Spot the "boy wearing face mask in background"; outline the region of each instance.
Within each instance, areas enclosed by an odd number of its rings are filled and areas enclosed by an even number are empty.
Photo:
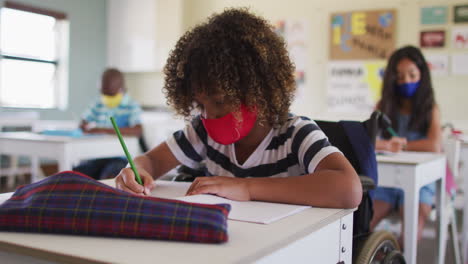
[[[385,71],[381,101],[377,105],[377,109],[389,116],[392,122],[392,126],[399,137],[392,137],[385,135],[376,141],[376,149],[397,152],[402,150],[415,151],[440,152],[442,141],[440,121],[440,111],[435,101],[429,69],[425,59],[418,47],[406,46],[395,51],[391,56]],[[403,206],[404,198],[402,189],[379,187],[374,191],[374,213],[371,225],[371,230],[386,216],[393,210],[398,209],[401,218],[403,212]],[[425,222],[428,217],[434,202],[435,190],[435,182],[421,188],[420,192],[418,230],[418,239],[420,239]],[[400,240],[401,247],[403,239],[401,235]]]
[[[126,94],[123,74],[118,69],[109,68],[104,71],[102,75],[100,92],[101,94],[83,114],[80,126],[84,133],[105,134],[116,134],[109,117],[113,116],[120,130],[123,135],[141,137],[142,133],[141,116],[141,106]],[[75,170],[90,176],[96,179],[102,179],[115,177],[121,169],[126,166],[127,162],[126,157],[109,158],[90,160],[84,162],[74,169]]]
[[[339,208],[355,208],[363,197],[361,183],[354,169],[340,151],[331,145],[316,123],[306,118],[289,114],[289,107],[295,91],[294,68],[288,56],[284,41],[274,31],[268,22],[244,9],[229,9],[212,17],[205,23],[197,26],[182,36],[169,56],[165,69],[165,91],[168,102],[180,114],[192,121],[183,129],[176,132],[165,142],[135,159],[135,163],[145,186],[137,184],[132,168],[124,168],[116,178],[117,188],[136,194],[149,194],[154,186],[154,180],[181,164],[195,169],[204,166],[206,177],[197,177],[188,190],[188,194],[212,194],[234,200],[256,200]]]

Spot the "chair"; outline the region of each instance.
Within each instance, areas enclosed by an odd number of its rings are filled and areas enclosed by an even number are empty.
[[[455,207],[454,203],[456,194],[456,188],[450,188],[449,180],[453,183],[458,176],[459,172],[460,155],[461,143],[457,138],[449,136],[443,139],[443,150],[446,156],[447,160],[447,173],[452,173],[453,178],[451,179],[447,179],[447,192],[445,205],[447,214],[444,215],[445,219],[443,222],[447,224],[446,228],[450,228],[451,239],[453,248],[454,259],[456,264],[460,264],[462,263],[460,251],[460,247],[457,226]],[[443,245],[443,249],[445,254],[446,246],[447,245]],[[442,241],[446,244],[446,238]]]
[[[377,174],[375,152],[374,150],[376,137],[379,131],[385,127],[384,116],[381,112],[374,111],[369,119],[364,122],[352,121],[342,121],[338,122],[322,121],[315,121],[326,135],[332,144],[340,149],[351,164],[360,175],[361,182],[363,187],[363,197],[360,205],[354,213],[353,234],[353,263],[363,264],[374,263],[405,263],[404,258],[399,249],[399,245],[395,237],[390,233],[386,231],[379,231],[371,233],[369,228],[373,213],[372,197],[372,189],[374,189],[378,179]]]

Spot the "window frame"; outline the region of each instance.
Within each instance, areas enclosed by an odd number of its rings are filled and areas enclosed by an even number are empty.
[[[68,104],[68,65],[69,33],[69,23],[66,13],[15,2],[11,1],[4,1],[4,4],[0,8],[7,8],[37,14],[48,16],[55,18],[57,30],[56,31],[56,58],[53,60],[48,60],[33,58],[26,56],[18,56],[6,54],[0,50],[0,60],[4,59],[20,61],[38,62],[40,63],[53,64],[55,67],[54,87],[55,99],[53,107],[39,107],[17,106],[7,106],[0,104],[0,108],[25,109],[58,109],[63,110],[67,108]]]

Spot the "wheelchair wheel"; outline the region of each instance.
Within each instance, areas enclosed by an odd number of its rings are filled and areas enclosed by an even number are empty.
[[[356,260],[356,264],[371,264],[390,263],[394,264],[399,263],[405,263],[404,259],[400,252],[399,245],[393,234],[389,232],[385,231],[378,231],[371,234],[365,242],[360,251]],[[395,254],[399,252],[399,255],[395,255],[395,258],[390,256]],[[403,260],[398,262],[397,260]],[[397,257],[401,256],[401,258]]]
[[[383,259],[382,263],[385,264],[402,264],[406,263],[403,256],[400,251],[395,250],[391,252]]]

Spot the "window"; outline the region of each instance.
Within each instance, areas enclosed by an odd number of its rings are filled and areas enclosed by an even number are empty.
[[[41,108],[48,109],[55,108],[64,109],[67,105],[68,97],[68,22],[65,14],[24,5],[7,0],[0,11],[0,46],[1,50],[0,65],[0,106],[18,108]]]

